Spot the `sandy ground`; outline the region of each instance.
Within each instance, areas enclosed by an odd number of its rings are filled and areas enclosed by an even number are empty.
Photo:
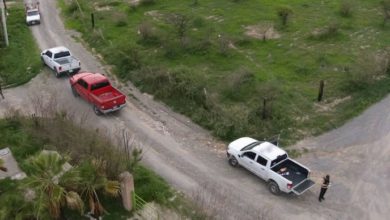
[[[37,106],[33,101],[35,96],[45,100],[55,99],[59,108],[83,117],[86,126],[111,133],[113,138],[121,131],[125,130],[132,134],[138,144],[143,147],[145,153],[143,163],[154,170],[177,189],[190,196],[194,196],[217,219],[376,219],[387,219],[390,214],[390,195],[387,191],[390,181],[389,139],[390,118],[387,110],[390,108],[390,97],[386,98],[340,128],[318,137],[301,141],[293,147],[299,148],[304,147],[311,151],[297,160],[312,169],[312,178],[319,182],[323,174],[330,173],[333,184],[326,195],[326,201],[319,203],[317,199],[319,188],[319,184],[301,196],[286,195],[276,196],[270,194],[264,182],[243,169],[230,167],[226,161],[224,149],[225,144],[217,141],[206,131],[194,124],[188,119],[171,111],[162,104],[154,101],[147,95],[139,93],[131,84],[121,87],[129,96],[128,106],[118,113],[101,117],[94,115],[91,106],[79,98],[72,97],[67,78],[57,79],[51,71],[45,67],[45,71],[25,85],[4,91],[5,100],[0,100],[0,115],[6,114],[9,109],[18,109],[30,115]],[[75,33],[64,29],[56,5],[56,1],[48,0],[41,0],[42,24],[30,27],[41,49],[61,45],[68,47],[81,61],[83,70],[95,71],[107,74],[105,67],[84,47],[74,40]]]

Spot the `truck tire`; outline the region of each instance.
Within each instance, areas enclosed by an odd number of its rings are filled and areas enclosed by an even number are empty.
[[[56,78],[60,78],[60,73],[56,70],[54,70]]]
[[[71,86],[72,94],[75,96],[73,97],[78,97],[79,95],[75,89],[74,86]]]
[[[229,164],[233,167],[238,167],[239,164],[237,159],[233,156],[230,156],[228,160]]]
[[[268,187],[269,191],[273,194],[275,195],[279,195],[280,194],[280,190],[278,184],[275,182],[271,180],[270,182],[269,180]]]
[[[96,105],[95,106],[94,104],[93,109],[96,115],[100,116],[101,114],[102,116],[102,113]]]
[[[42,65],[45,66],[46,65],[42,56],[41,57]]]

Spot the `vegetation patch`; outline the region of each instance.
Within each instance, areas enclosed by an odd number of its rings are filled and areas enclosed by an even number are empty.
[[[7,17],[7,27],[9,43],[9,47],[6,47],[3,36],[3,28],[0,27],[0,75],[0,83],[3,85],[9,85],[16,86],[25,83],[38,74],[41,68],[41,62],[39,58],[39,50],[29,28],[26,24],[24,19],[25,15],[24,8],[19,4],[13,4],[9,9],[9,14]]]
[[[127,219],[133,215],[122,208],[121,199],[118,194],[118,174],[126,170],[130,171],[134,175],[136,193],[147,202],[155,202],[167,208],[173,209],[186,216],[195,215],[189,211],[192,205],[181,195],[172,190],[168,184],[153,172],[138,164],[141,152],[133,146],[128,145],[126,152],[133,152],[130,157],[118,150],[118,146],[113,145],[104,134],[98,131],[85,130],[70,115],[63,112],[50,115],[50,119],[35,116],[29,117],[20,116],[16,111],[7,115],[5,119],[0,119],[0,148],[9,147],[22,170],[27,174],[27,178],[21,181],[17,181],[8,179],[0,180],[0,219],[52,219],[66,216],[72,219],[84,219],[81,214],[85,214],[92,209],[95,213],[104,214],[104,219]],[[59,173],[66,162],[73,166],[62,176],[57,181],[55,175]],[[42,150],[49,150],[61,153],[42,153]],[[188,204],[182,207],[179,211],[178,204]],[[0,163],[2,169],[5,165]],[[45,109],[46,115],[49,110]]]
[[[299,139],[326,131],[342,124],[385,96],[389,91],[390,78],[387,71],[377,72],[370,63],[360,60],[377,60],[377,56],[389,48],[388,3],[384,2],[359,0],[338,2],[326,1],[321,5],[308,0],[289,1],[280,0],[271,2],[210,0],[189,2],[181,1],[144,1],[136,6],[124,1],[109,7],[117,13],[127,12],[127,17],[112,16],[108,13],[94,10],[88,0],[79,0],[84,15],[78,10],[71,10],[74,4],[62,2],[63,14],[68,27],[78,30],[86,41],[101,54],[108,63],[115,65],[114,72],[124,80],[131,80],[143,91],[168,104],[177,111],[191,117],[193,121],[211,130],[219,137],[229,140],[242,136],[251,136],[261,139],[281,133],[282,144],[289,144]],[[333,106],[331,111],[318,111],[318,105],[351,96],[351,98]],[[92,30],[89,12],[93,12],[99,21]],[[318,104],[320,81],[324,82],[323,96]],[[387,54],[380,64],[388,70]]]

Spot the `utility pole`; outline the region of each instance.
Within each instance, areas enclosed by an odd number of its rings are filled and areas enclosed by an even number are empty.
[[[3,3],[6,14],[7,12],[7,7],[6,0],[3,0]]]
[[[8,36],[6,22],[6,18],[5,13],[6,13],[4,8],[2,7],[0,7],[1,11],[1,17],[3,29],[5,42],[6,47],[8,47],[9,43],[8,40]],[[4,5],[5,7],[5,1],[3,1]]]

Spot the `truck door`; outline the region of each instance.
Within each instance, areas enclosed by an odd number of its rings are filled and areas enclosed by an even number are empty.
[[[49,50],[45,52],[43,56],[44,61],[50,68],[54,68],[52,67],[53,65],[51,61],[53,53],[52,55],[51,50],[50,52]]]
[[[88,90],[88,85],[83,79],[79,79],[75,85],[75,87],[80,96],[82,97],[88,101],[89,101]]]
[[[250,151],[246,151],[248,152],[244,152],[241,156],[241,159],[240,164],[252,172],[256,173],[255,172],[254,169],[256,153]]]
[[[262,156],[258,155],[255,162],[253,163],[254,173],[258,176],[263,179],[267,179],[267,168],[266,166],[268,162],[267,159],[263,158]]]

